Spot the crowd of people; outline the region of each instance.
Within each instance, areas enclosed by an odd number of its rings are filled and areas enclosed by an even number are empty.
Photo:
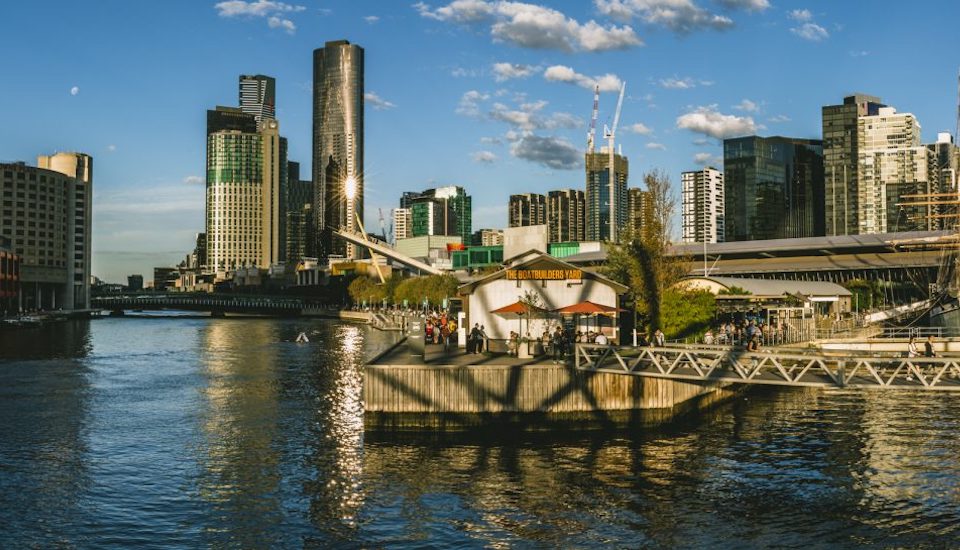
[[[742,320],[738,322],[729,321],[719,324],[716,328],[708,329],[703,338],[703,343],[707,344],[730,345],[741,345],[754,351],[763,345],[770,345],[788,343],[794,340],[797,335],[793,327],[787,323],[783,323],[776,321],[770,323],[756,322],[752,320]]]

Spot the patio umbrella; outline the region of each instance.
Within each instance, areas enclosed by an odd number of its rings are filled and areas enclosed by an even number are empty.
[[[577,315],[590,315],[594,316],[600,314],[608,315],[612,313],[626,311],[621,308],[599,304],[586,300],[581,302],[553,310],[554,313]]]
[[[541,314],[548,312],[548,310],[520,301],[518,301],[513,303],[491,311],[491,313],[498,314],[517,314],[520,323],[518,333],[522,336],[522,315]]]

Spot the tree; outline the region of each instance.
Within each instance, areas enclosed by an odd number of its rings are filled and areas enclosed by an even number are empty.
[[[670,231],[676,207],[676,199],[672,192],[669,176],[662,170],[658,169],[644,175],[643,179],[647,189],[647,205],[648,211],[638,232],[625,231],[620,244],[614,243],[609,245],[605,275],[629,287],[629,296],[647,329],[651,331],[663,328],[661,309],[664,291],[675,284],[688,273],[689,257],[667,256],[667,250],[671,242]]]
[[[352,280],[348,287],[348,292],[352,300],[356,303],[361,303],[365,301],[368,303],[374,303],[381,302],[386,295],[383,286],[375,283],[369,278],[365,276],[358,276]]]
[[[665,289],[662,300],[662,329],[668,339],[677,339],[702,335],[710,326],[716,316],[716,298],[711,292],[704,290],[688,290],[676,287]]]
[[[426,298],[433,305],[441,304],[444,299],[455,297],[460,282],[453,275],[431,275],[424,277],[412,277],[399,282],[394,291],[394,303],[401,303],[405,300],[411,305],[421,304]]]

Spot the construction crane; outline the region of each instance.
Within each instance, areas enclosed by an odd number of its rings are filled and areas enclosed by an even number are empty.
[[[598,115],[599,101],[599,87],[598,84],[595,88],[593,107],[591,121],[587,138],[587,146],[586,151],[590,153],[595,151],[595,132]]]
[[[617,213],[619,206],[617,203],[618,198],[616,194],[615,151],[615,135],[619,122],[625,90],[626,82],[623,82],[620,89],[619,96],[612,124],[610,128],[604,127],[604,137],[608,139],[609,171],[609,209],[610,231],[610,241],[615,243],[619,241],[617,233],[618,225],[621,221],[617,219]]]

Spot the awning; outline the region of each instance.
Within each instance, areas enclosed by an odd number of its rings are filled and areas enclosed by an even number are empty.
[[[582,301],[582,302],[553,310],[555,313],[566,314],[607,314],[624,311],[623,309],[611,306],[607,306],[588,301]]]

